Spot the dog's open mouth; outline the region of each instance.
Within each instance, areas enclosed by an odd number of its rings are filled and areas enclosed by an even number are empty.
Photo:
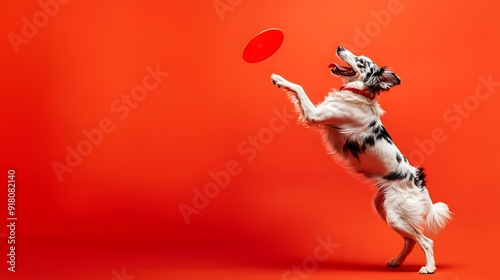
[[[353,76],[356,74],[354,70],[351,67],[347,66],[342,66],[335,63],[331,63],[329,66],[331,69],[332,74],[336,75],[347,76]]]

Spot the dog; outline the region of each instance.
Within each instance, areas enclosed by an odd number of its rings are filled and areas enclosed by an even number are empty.
[[[417,243],[425,253],[426,263],[419,271],[420,274],[433,274],[436,269],[434,257],[433,242],[425,233],[436,234],[451,220],[451,213],[447,205],[441,202],[433,204],[427,190],[424,169],[412,166],[395,145],[393,140],[381,122],[380,117],[384,112],[376,100],[381,93],[401,83],[400,78],[387,67],[379,67],[367,56],[357,56],[340,45],[335,53],[348,67],[333,63],[329,65],[332,74],[343,79],[344,86],[332,92],[317,106],[312,103],[301,86],[290,82],[275,74],[270,75],[273,84],[285,90],[299,116],[299,122],[311,127],[319,128],[328,151],[336,159],[354,173],[363,175],[376,184],[377,190],[374,200],[375,208],[382,219],[404,239],[404,246],[399,255],[385,263],[389,267],[400,267]]]

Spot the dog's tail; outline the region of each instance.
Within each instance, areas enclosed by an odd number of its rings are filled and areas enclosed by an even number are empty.
[[[428,232],[434,235],[438,234],[445,226],[451,219],[451,213],[448,206],[442,202],[438,202],[431,205],[426,216],[426,220],[425,227]]]

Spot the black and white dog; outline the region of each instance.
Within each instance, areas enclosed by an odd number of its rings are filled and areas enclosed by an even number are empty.
[[[383,111],[375,99],[379,93],[401,83],[397,75],[385,67],[380,68],[367,57],[355,55],[339,45],[336,55],[349,66],[342,66],[335,63],[330,64],[331,72],[343,79],[344,85],[341,90],[330,93],[323,102],[315,106],[310,100],[301,86],[290,82],[275,74],[271,75],[272,82],[279,87],[284,89],[295,106],[300,122],[320,129],[328,150],[335,158],[355,172],[361,174],[375,182],[378,190],[374,200],[377,211],[390,227],[400,234],[404,240],[404,247],[398,256],[388,261],[386,266],[397,267],[401,265],[417,243],[424,251],[427,264],[420,269],[420,274],[431,274],[436,270],[433,252],[433,241],[424,234],[424,229],[430,233],[436,233],[445,226],[451,216],[448,206],[441,202],[433,204],[426,188],[425,174],[422,169],[412,166],[395,145],[393,140],[384,127],[380,119]]]

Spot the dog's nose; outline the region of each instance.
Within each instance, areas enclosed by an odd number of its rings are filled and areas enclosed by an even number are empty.
[[[338,45],[337,52],[345,51],[347,49],[343,48],[345,47],[339,46]]]

